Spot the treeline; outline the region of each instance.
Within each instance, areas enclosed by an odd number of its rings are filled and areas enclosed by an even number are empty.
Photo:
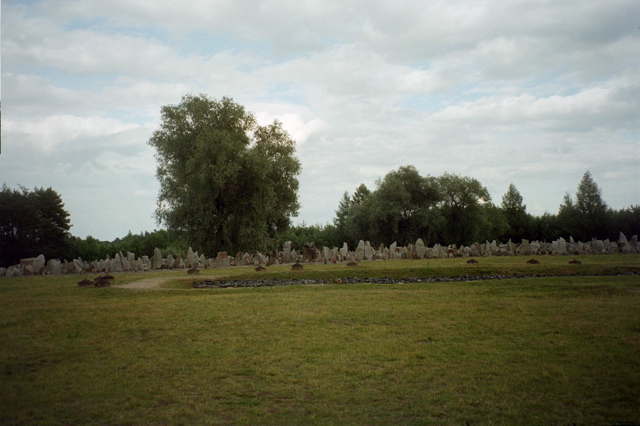
[[[374,245],[395,243],[406,245],[421,237],[426,245],[447,244],[467,245],[488,240],[519,242],[523,239],[546,241],[572,237],[577,241],[589,241],[593,238],[616,240],[620,231],[629,237],[640,234],[640,205],[615,211],[607,206],[597,185],[589,172],[585,173],[574,196],[566,194],[556,214],[530,215],[516,186],[511,184],[498,205],[493,202],[486,188],[473,178],[447,173],[439,177],[421,176],[414,166],[403,166],[378,180],[373,191],[361,184],[352,194],[345,192],[337,207],[332,223],[323,225],[302,224],[289,227],[276,235],[272,249],[281,249],[284,242],[292,241],[294,248],[301,249],[306,242],[314,242],[316,246],[339,247],[346,241],[353,249],[362,238]],[[155,247],[162,250],[164,255],[185,255],[189,246],[210,256],[216,256],[188,240],[187,235],[161,229],[137,234],[130,233],[113,241],[100,241],[90,236],[80,238],[70,234],[71,225],[61,197],[52,188],[12,189],[3,184],[0,194],[0,267],[14,265],[21,259],[44,254],[46,258],[97,260],[112,257],[119,252],[132,252],[139,256],[152,256]],[[247,251],[256,251],[256,247],[246,247],[247,241],[236,243]],[[227,247],[220,247],[217,251],[226,251]]]
[[[373,191],[361,184],[352,194],[345,193],[340,201],[332,224],[308,226],[304,223],[290,228],[283,237],[293,242],[295,247],[301,247],[305,242],[314,241],[316,245],[339,246],[345,241],[354,248],[359,240],[369,240],[374,246],[396,242],[402,245],[414,243],[417,238],[422,238],[426,245],[441,244],[468,245],[474,243],[494,240],[519,242],[523,239],[546,241],[572,237],[577,241],[589,241],[593,238],[617,240],[620,231],[629,237],[640,234],[640,205],[620,210],[614,210],[607,206],[597,185],[588,171],[584,174],[574,197],[566,194],[557,214],[544,213],[541,217],[529,214],[518,189],[512,183],[498,205],[493,202],[486,188],[473,178],[447,173],[439,177],[421,176],[414,166],[403,166],[378,180]]]
[[[21,186],[17,189],[9,188],[5,183],[0,192],[0,267],[6,267],[17,264],[21,258],[33,257],[43,254],[46,259],[75,259],[79,257],[88,261],[103,259],[107,257],[113,258],[114,253],[131,251],[138,256],[147,255],[152,257],[154,248],[158,247],[163,250],[163,256],[169,253],[186,255],[187,243],[163,229],[133,235],[130,231],[124,238],[118,238],[113,241],[101,241],[88,235],[85,239],[70,235],[70,219],[59,194],[51,188],[35,188],[31,190]]]

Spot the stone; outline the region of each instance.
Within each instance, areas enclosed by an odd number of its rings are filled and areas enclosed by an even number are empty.
[[[119,256],[123,271],[130,271],[131,269],[131,265],[127,257],[124,256],[122,252],[120,252],[115,256]]]
[[[358,262],[354,261],[351,261],[346,264],[347,267],[356,267],[358,266]]]
[[[110,268],[111,271],[118,272],[122,272],[122,264],[120,259],[119,256],[116,255],[111,261]]]
[[[533,258],[530,259],[525,263],[530,264],[537,264],[541,263],[537,260]]]
[[[235,256],[234,259],[234,265],[236,266],[240,266],[242,262],[243,253],[240,251],[238,251]],[[216,261],[216,266],[218,266],[217,262]]]
[[[523,239],[517,251],[519,255],[524,256],[529,256],[533,254],[533,251],[531,245],[527,239]]]
[[[363,240],[360,240],[355,251],[355,260],[359,262],[365,259],[365,253],[364,249],[365,243]]]
[[[45,263],[45,255],[41,254],[35,258],[32,267],[33,265],[33,274],[40,275],[44,274],[46,261]]]
[[[198,275],[200,274],[200,270],[196,268],[192,268],[187,271],[187,273],[190,275]]]
[[[35,261],[35,258],[22,258],[24,259],[20,259],[20,267],[24,275],[32,275],[33,273],[33,265]]]
[[[327,261],[331,259],[332,258],[332,254],[330,249],[328,247],[324,246],[322,250],[322,256],[325,261]]]
[[[314,262],[317,254],[317,249],[314,242],[308,242],[304,244],[303,249],[303,262]]]
[[[291,269],[294,270],[303,270],[303,265],[299,263],[296,262],[296,263],[292,265]]]
[[[292,241],[288,241],[283,244],[283,261],[284,263],[288,263],[294,260],[291,255],[292,245]]]
[[[221,252],[218,252],[216,257],[215,260],[215,266],[218,267],[223,267],[225,259],[228,259],[228,252],[224,251],[219,251]],[[242,256],[240,252],[236,255],[237,258],[240,254],[240,258],[239,263],[243,262],[242,261]]]
[[[556,249],[557,254],[562,255],[566,255],[567,253],[567,243],[561,236],[557,242],[557,251]]]
[[[397,249],[397,244],[398,243],[394,242],[389,246],[389,253],[390,259],[398,259],[397,254],[398,256]]]
[[[364,259],[367,260],[373,260],[374,258],[374,253],[369,241],[365,241],[364,248]]]
[[[257,272],[262,272],[266,271],[266,267],[265,267],[261,265],[260,265],[255,268],[256,273]]]
[[[345,260],[349,254],[348,245],[346,242],[344,242],[342,248],[339,249],[341,260]]]
[[[161,250],[156,247],[155,249],[154,247],[154,254],[152,260],[152,269],[161,269],[162,265],[162,254]]]
[[[60,260],[56,259],[50,259],[47,263],[46,269],[48,274],[56,274],[56,275],[61,273],[61,264]]]
[[[426,247],[422,239],[418,238],[416,241],[415,246],[415,253],[418,259],[424,259],[426,251]]]
[[[22,276],[22,272],[20,268],[20,267],[13,266],[9,266],[7,269],[5,277],[15,277]]]

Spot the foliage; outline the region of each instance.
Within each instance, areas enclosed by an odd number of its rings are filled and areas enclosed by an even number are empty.
[[[473,178],[446,173],[438,179],[438,184],[444,195],[444,199],[440,207],[446,222],[443,234],[443,242],[449,244],[468,245],[479,239],[482,226],[482,205],[491,201],[488,190]]]
[[[526,211],[526,206],[523,202],[523,198],[513,183],[511,183],[507,192],[503,195],[501,207],[509,229],[502,235],[502,239],[510,239],[515,242],[519,242],[523,239],[527,239],[531,238],[532,224],[532,217]]]
[[[132,252],[138,257],[146,255],[152,257],[155,248],[161,249],[164,256],[171,254],[173,255],[180,254],[185,257],[189,246],[181,239],[166,230],[161,229],[138,234],[134,234],[130,231],[125,237],[116,239],[110,242],[106,241],[101,241],[89,235],[84,239],[73,236],[69,238],[66,258],[73,259],[80,257],[85,260],[90,261],[108,258],[113,258],[115,254],[121,252],[125,254],[128,252]]]
[[[47,258],[58,258],[64,255],[66,247],[66,240],[70,228],[69,213],[64,209],[64,205],[59,194],[51,188],[35,188],[31,190],[24,187],[17,189],[11,189],[5,184],[0,192],[0,265],[6,266],[18,263],[20,258],[34,257],[42,254]]]
[[[277,245],[274,249],[280,250],[285,242],[292,241],[292,248],[301,251],[306,243],[314,242],[317,248],[337,246],[336,241],[339,241],[338,232],[336,226],[329,224],[323,225],[319,224],[313,225],[308,225],[304,222],[300,224],[291,226],[280,235],[280,239]]]
[[[299,207],[297,197],[298,184],[297,177],[301,169],[300,163],[295,156],[295,143],[277,120],[266,126],[258,125],[254,116],[228,97],[218,101],[203,95],[186,95],[180,104],[163,106],[160,128],[155,131],[148,143],[157,150],[157,175],[161,186],[156,213],[158,221],[167,225],[170,231],[183,232],[187,240],[196,250],[213,253],[219,250],[264,250],[274,244],[279,233],[288,227],[291,216],[296,214]]]
[[[586,171],[578,187],[575,200],[571,198],[569,194],[566,194],[560,207],[558,214],[558,220],[564,230],[568,231],[571,236],[578,240],[587,241],[593,238],[606,238],[611,232],[611,225],[610,216],[607,212],[608,208],[602,197],[600,189],[593,179],[589,171]]]

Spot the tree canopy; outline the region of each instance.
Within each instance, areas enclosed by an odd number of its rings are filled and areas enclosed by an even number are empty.
[[[301,170],[300,162],[295,156],[295,143],[277,120],[266,126],[258,125],[254,115],[228,97],[217,101],[204,95],[185,95],[179,105],[162,106],[160,127],[152,135],[149,144],[156,149],[157,171],[160,187],[156,215],[158,222],[166,225],[169,230],[182,232],[194,248],[211,253],[222,250],[233,251],[244,249],[265,250],[274,243],[278,234],[289,226],[291,216],[295,216],[299,208],[297,192],[299,184],[297,178]]]
[[[64,209],[64,205],[59,194],[51,188],[35,188],[31,190],[24,187],[17,189],[11,189],[5,184],[0,192],[0,263],[6,266],[17,263],[21,258],[32,257],[44,254],[46,258],[57,258],[65,256],[66,242],[70,228],[69,213]]]
[[[508,227],[505,237],[517,242],[523,239],[531,238],[531,218],[526,211],[526,206],[523,202],[523,198],[513,183],[511,183],[507,191],[503,196],[501,205]]]
[[[566,229],[574,238],[586,241],[598,236],[605,235],[611,232],[611,216],[608,212],[608,208],[602,197],[601,191],[599,187],[592,177],[590,172],[586,171],[580,183],[574,200],[567,192],[559,209],[558,219],[562,227]]]

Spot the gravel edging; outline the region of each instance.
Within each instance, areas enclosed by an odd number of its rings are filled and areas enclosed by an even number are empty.
[[[584,277],[603,276],[636,275],[635,271],[630,273],[620,273],[604,275],[591,275],[575,274],[571,275],[551,274],[532,274],[510,275],[486,275],[482,276],[464,275],[449,277],[396,278],[359,278],[355,277],[337,278],[331,280],[321,279],[273,279],[239,280],[226,281],[218,280],[209,280],[194,282],[193,288],[230,288],[263,287],[302,285],[354,284],[397,284],[420,283],[460,282],[494,280],[555,277],[563,277],[580,276]]]

